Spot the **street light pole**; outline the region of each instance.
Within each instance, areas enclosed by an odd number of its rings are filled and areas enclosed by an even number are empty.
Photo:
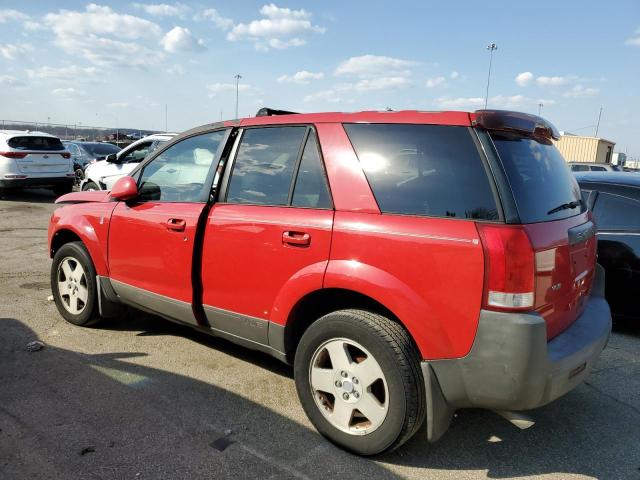
[[[602,113],[603,107],[600,107],[598,119],[595,132],[595,137],[599,136],[598,135],[599,127]]]
[[[541,101],[538,105],[538,116],[542,115],[541,114],[541,112],[543,107],[543,103]]]
[[[236,98],[235,115],[236,120],[238,118],[238,114],[239,94],[239,80],[243,77],[239,74],[237,74],[233,77],[236,79]]]
[[[488,75],[487,82],[485,100],[484,108],[486,109],[487,107],[489,90],[491,73],[492,64],[493,52],[498,49],[497,45],[495,43],[491,43],[486,47],[490,52],[490,59]]]

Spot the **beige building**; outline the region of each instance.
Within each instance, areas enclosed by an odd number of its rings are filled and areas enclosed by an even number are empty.
[[[615,142],[597,137],[581,136],[563,133],[558,141],[554,142],[556,146],[567,162],[584,162],[610,164],[611,162]]]

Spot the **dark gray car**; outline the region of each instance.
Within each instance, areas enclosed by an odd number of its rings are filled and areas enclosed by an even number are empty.
[[[110,143],[102,142],[70,141],[64,141],[62,142],[71,155],[74,165],[74,169],[76,174],[76,178],[78,182],[84,178],[84,171],[87,165],[96,161],[102,160],[108,155],[119,152],[121,148]]]

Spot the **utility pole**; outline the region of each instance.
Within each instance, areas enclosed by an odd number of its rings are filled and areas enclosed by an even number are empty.
[[[236,98],[235,115],[236,120],[238,118],[238,114],[239,94],[239,80],[243,77],[239,74],[237,74],[233,77],[236,79]]]
[[[165,104],[165,133],[169,132],[168,131],[168,104]]]
[[[598,120],[597,123],[595,133],[595,137],[599,136],[598,135],[599,127],[601,119],[602,111],[603,111],[603,107],[601,105],[599,112]]]
[[[486,47],[490,52],[490,60],[488,74],[486,90],[485,101],[484,107],[486,110],[487,107],[489,90],[491,73],[492,64],[493,52],[498,49],[497,45],[495,43],[491,43]]]
[[[543,107],[543,103],[541,101],[538,105],[538,116],[542,115],[541,114],[541,112]]]

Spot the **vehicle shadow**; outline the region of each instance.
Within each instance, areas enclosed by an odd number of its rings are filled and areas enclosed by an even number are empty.
[[[54,202],[58,196],[51,190],[47,189],[15,189],[7,190],[1,193],[0,194],[0,201],[28,202],[35,203],[54,203]]]
[[[0,478],[148,479],[195,478],[237,479],[288,478],[334,478],[344,469],[355,469],[351,478],[400,478],[383,466],[369,460],[355,457],[331,445],[306,425],[232,392],[201,380],[146,366],[147,354],[133,352],[86,354],[47,345],[40,351],[28,352],[24,346],[37,336],[19,320],[11,318],[0,319],[0,425]]]
[[[136,336],[157,336],[172,335],[184,337],[205,346],[222,352],[284,377],[293,378],[293,371],[291,367],[265,353],[239,346],[225,339],[207,334],[185,325],[172,322],[151,314],[132,308],[127,308],[126,314],[119,318],[112,318],[93,327],[98,329],[132,331],[139,331]]]
[[[507,478],[558,473],[586,475],[597,478],[638,478],[640,451],[640,431],[628,432],[627,425],[629,413],[626,407],[584,385],[549,405],[531,412],[536,424],[528,430],[521,431],[493,412],[481,410],[461,410],[457,412],[451,428],[439,442],[430,445],[426,440],[426,432],[424,427],[403,447],[393,453],[375,458],[375,462],[400,475],[408,468],[438,470],[448,474],[458,471],[485,471],[488,478]],[[196,331],[188,327],[174,324],[157,317],[131,309],[128,317],[108,322],[102,328],[135,331],[140,330],[139,335],[179,335],[285,377],[293,378],[291,369],[269,356]],[[325,462],[331,462],[328,450],[325,455],[318,455],[317,472],[321,472]],[[352,463],[366,461],[352,456]],[[333,446],[330,454],[336,453]]]

